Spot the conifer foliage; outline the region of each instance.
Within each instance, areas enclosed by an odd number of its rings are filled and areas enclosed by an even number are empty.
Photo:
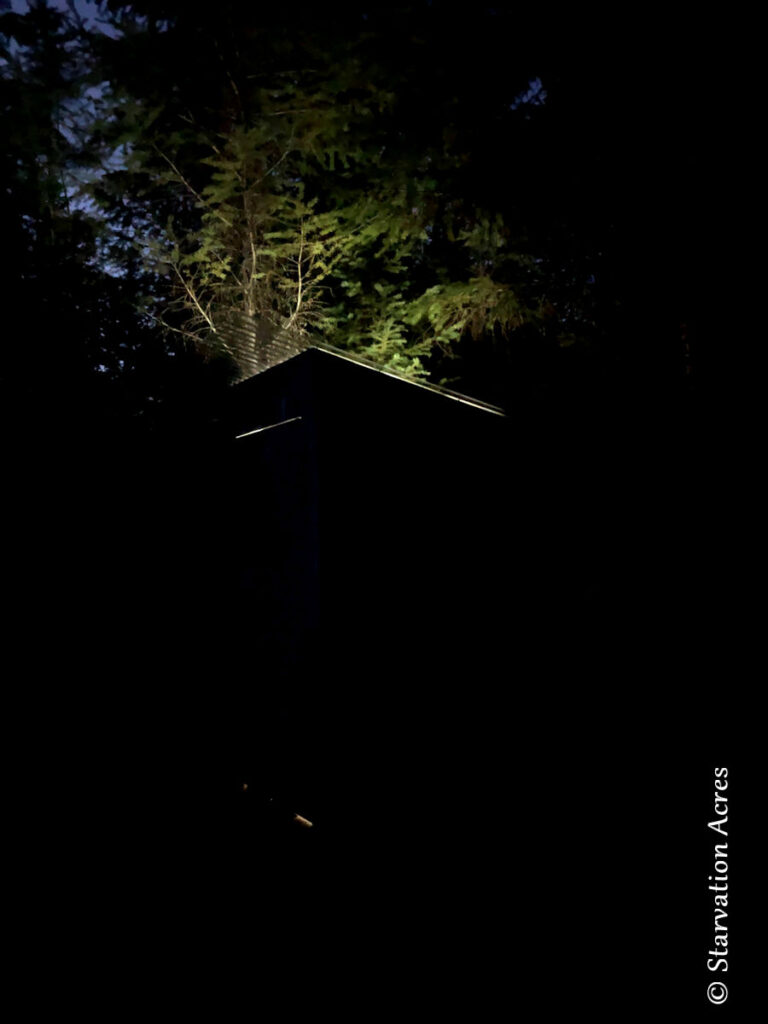
[[[497,330],[506,336],[525,325],[540,325],[545,307],[538,262],[518,226],[512,231],[494,200],[474,184],[469,129],[472,118],[436,75],[429,5],[412,5],[410,35],[401,21],[355,13],[340,27],[327,12],[302,11],[295,22],[225,4],[214,13],[178,5],[109,4],[123,36],[101,43],[107,77],[117,82],[113,121],[104,127],[104,137],[125,148],[128,168],[100,183],[106,216],[114,215],[116,195],[128,193],[135,212],[130,236],[155,284],[145,310],[155,323],[210,353],[236,355],[228,339],[244,320],[254,325],[255,336],[286,339],[301,345],[313,338],[364,355],[389,368],[425,376],[434,353],[449,355],[458,341]],[[143,67],[155,50],[184,55],[176,76],[167,66],[147,82],[124,74],[127,63]]]
[[[563,216],[549,207],[552,132],[547,135],[545,91],[524,48],[511,49],[509,31],[520,26],[494,7],[456,18],[446,5],[422,0],[396,7],[296,4],[285,10],[224,0],[215,5],[176,0],[102,0],[94,5],[51,6],[35,0],[26,15],[4,14],[4,91],[30,102],[29,80],[35,60],[45,60],[55,77],[38,96],[44,107],[27,117],[8,105],[4,115],[21,155],[8,154],[17,192],[29,199],[64,242],[77,227],[79,275],[96,288],[95,317],[81,332],[91,369],[116,378],[134,371],[147,351],[171,355],[223,357],[237,376],[249,372],[233,339],[248,334],[254,346],[275,341],[298,349],[317,340],[367,357],[388,368],[445,381],[478,340],[494,353],[566,345],[595,334],[594,268]],[[40,230],[33,262],[62,264]],[[13,234],[29,235],[13,200],[9,213]],[[20,136],[43,124],[43,141]]]

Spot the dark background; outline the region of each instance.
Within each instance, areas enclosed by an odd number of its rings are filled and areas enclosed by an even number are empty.
[[[26,909],[18,948],[48,947],[58,986],[86,989],[103,1003],[157,980],[171,1002],[277,998],[293,1013],[323,1002],[358,1017],[386,1007],[480,1012],[503,1006],[619,1014],[633,1006],[707,1013],[706,984],[722,978],[732,990],[725,1013],[752,1005],[756,955],[748,939],[756,854],[759,537],[757,527],[759,306],[753,25],[669,21],[643,12],[639,24],[523,19],[529,59],[550,89],[560,161],[533,146],[528,182],[585,230],[611,229],[611,267],[622,310],[608,351],[518,352],[514,373],[468,359],[466,388],[506,407],[492,442],[457,421],[436,439],[433,403],[376,417],[364,391],[342,389],[320,474],[333,502],[355,497],[354,515],[335,514],[318,529],[337,569],[324,613],[312,619],[313,578],[279,512],[288,485],[278,468],[255,480],[230,427],[243,412],[219,380],[191,361],[149,434],[116,413],[76,373],[11,376],[5,406],[8,797],[19,864],[13,883]],[[708,975],[713,766],[728,765],[733,789],[733,966],[727,975]],[[284,587],[282,557],[308,580],[297,592],[307,630],[272,628]],[[12,330],[13,307],[7,305],[6,350],[38,335],[28,306]],[[254,417],[265,417],[273,398],[254,395]],[[291,821],[296,810],[316,823],[307,831]]]

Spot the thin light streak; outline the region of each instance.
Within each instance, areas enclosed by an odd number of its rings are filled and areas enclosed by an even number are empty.
[[[272,424],[262,427],[237,435],[235,439],[238,439],[254,435],[284,425],[301,420],[302,416],[296,416],[277,423]]]
[[[352,355],[327,344],[313,344],[310,348],[325,352],[375,372],[404,382],[411,385],[443,396],[454,401],[506,418],[506,414],[503,409],[480,400],[476,400],[441,386],[420,380],[416,380],[398,372],[385,369],[356,354]]]

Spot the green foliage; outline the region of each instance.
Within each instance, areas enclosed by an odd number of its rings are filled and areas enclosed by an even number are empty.
[[[123,133],[113,137],[120,145],[131,139],[132,203],[169,211],[162,224],[140,212],[134,223],[133,245],[142,252],[145,269],[164,283],[147,307],[158,323],[207,350],[227,349],[227,325],[233,318],[252,317],[262,336],[279,334],[303,342],[313,338],[372,358],[383,366],[425,376],[436,351],[449,356],[458,340],[497,330],[508,333],[539,318],[540,299],[536,294],[536,265],[506,225],[502,212],[483,208],[461,182],[466,156],[449,141],[459,137],[449,122],[427,131],[409,123],[412,66],[396,67],[383,53],[374,32],[358,32],[350,38],[248,34],[231,64],[221,56],[232,91],[213,117],[210,110],[163,107],[151,96],[115,95]],[[184,15],[178,15],[177,32],[185,29]],[[421,56],[418,40],[411,60]]]
[[[133,298],[136,323],[163,335],[170,353],[186,346],[207,353],[230,353],[229,333],[249,321],[254,338],[291,338],[302,345],[315,338],[411,374],[444,377],[471,351],[491,344],[511,353],[522,336],[561,346],[580,341],[594,329],[587,264],[564,245],[557,215],[531,203],[531,181],[523,176],[525,137],[518,101],[529,80],[528,71],[488,61],[488,77],[477,76],[477,52],[467,61],[467,26],[431,4],[417,2],[397,14],[379,11],[335,21],[324,10],[302,4],[290,15],[249,10],[224,0],[213,9],[175,0],[131,3],[102,0],[107,34],[85,27],[73,8],[67,15],[36,4],[30,17],[3,19],[27,51],[25,88],[31,81],[32,58],[50,62],[40,90],[19,92],[27,113],[10,124],[25,155],[14,177],[61,224],[73,209],[90,239],[82,259]],[[487,45],[497,16],[491,9],[478,15],[477,38]],[[126,363],[124,349],[101,359],[116,372]],[[30,107],[45,98],[45,112]],[[66,127],[50,131],[65,115]]]
[[[211,143],[211,153],[202,160],[210,176],[196,197],[200,225],[180,236],[170,227],[168,261],[177,282],[176,308],[189,312],[183,328],[192,335],[215,333],[233,310],[300,338],[312,335],[340,347],[365,354],[385,366],[423,375],[425,358],[438,346],[446,351],[467,331],[474,337],[497,326],[509,331],[536,315],[504,270],[521,259],[506,255],[503,219],[475,211],[450,211],[451,220],[463,224],[450,243],[467,276],[455,281],[443,263],[432,259],[431,236],[442,213],[437,177],[416,179],[417,165],[433,163],[428,153],[387,154],[385,144],[379,146],[377,115],[368,107],[341,108],[327,103],[323,89],[314,82],[260,97],[260,113],[255,125],[237,125]],[[172,174],[167,180],[191,190],[172,156],[164,154]],[[383,109],[390,96],[378,97],[372,85],[373,108]],[[359,116],[353,133],[349,119]],[[335,67],[337,87],[341,71]]]

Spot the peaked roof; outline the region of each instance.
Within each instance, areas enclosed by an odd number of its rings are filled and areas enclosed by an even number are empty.
[[[262,374],[307,352],[318,352],[347,363],[359,366],[375,374],[396,379],[416,388],[439,395],[451,400],[504,417],[504,410],[497,406],[439,385],[415,378],[398,371],[384,368],[363,356],[336,348],[327,344],[315,342],[302,346],[292,342],[283,342],[273,338],[268,347],[264,347],[258,353],[253,350],[250,362],[253,372],[240,377],[237,384],[246,384]]]

